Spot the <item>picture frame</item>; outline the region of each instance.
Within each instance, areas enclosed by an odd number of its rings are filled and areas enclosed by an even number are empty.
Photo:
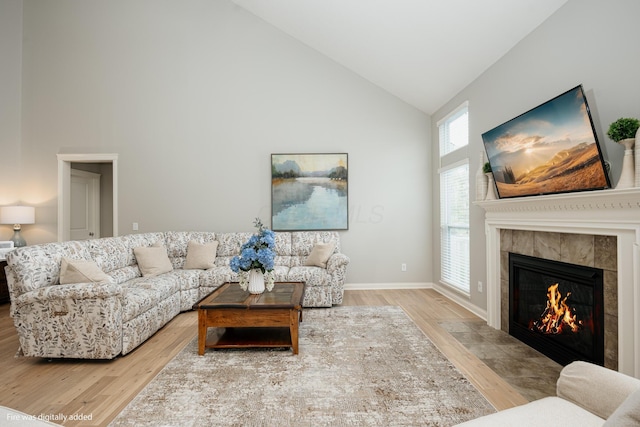
[[[272,229],[276,231],[347,230],[349,221],[348,208],[348,153],[273,153],[271,157],[271,185]]]

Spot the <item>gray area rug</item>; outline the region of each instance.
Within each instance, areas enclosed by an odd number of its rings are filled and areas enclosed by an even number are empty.
[[[142,391],[110,425],[117,426],[449,426],[496,411],[456,368],[447,359],[399,307],[341,307],[306,310],[300,328],[300,354],[294,356],[289,349],[263,350],[207,350],[204,356],[197,356],[197,338],[184,348]]]

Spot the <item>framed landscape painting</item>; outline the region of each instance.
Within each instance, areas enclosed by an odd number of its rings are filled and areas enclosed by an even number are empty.
[[[611,187],[606,167],[588,105],[582,86],[578,86],[482,134],[484,144],[495,182],[499,197],[506,198],[603,189]]]
[[[348,230],[348,155],[344,153],[333,153],[331,154],[271,154],[272,204],[272,229],[278,231],[327,230]]]

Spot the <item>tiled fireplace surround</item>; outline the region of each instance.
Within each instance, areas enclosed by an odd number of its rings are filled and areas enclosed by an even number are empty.
[[[607,236],[521,230],[501,229],[500,234],[500,265],[501,329],[509,333],[509,252],[578,265],[598,268],[604,270],[603,278],[604,292],[604,324],[605,366],[612,369],[618,370],[618,342],[617,275],[617,252],[615,236]]]
[[[620,190],[606,190],[475,202],[486,211],[485,223],[487,258],[487,323],[494,328],[508,331],[508,253],[511,252],[604,269],[605,323],[605,366],[636,377],[640,378],[640,188]]]

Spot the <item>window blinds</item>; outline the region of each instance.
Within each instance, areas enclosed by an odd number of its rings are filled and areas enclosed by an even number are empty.
[[[470,292],[469,275],[469,178],[469,166],[466,162],[461,165],[452,167],[441,171],[440,177],[441,239],[441,281],[465,292]]]

